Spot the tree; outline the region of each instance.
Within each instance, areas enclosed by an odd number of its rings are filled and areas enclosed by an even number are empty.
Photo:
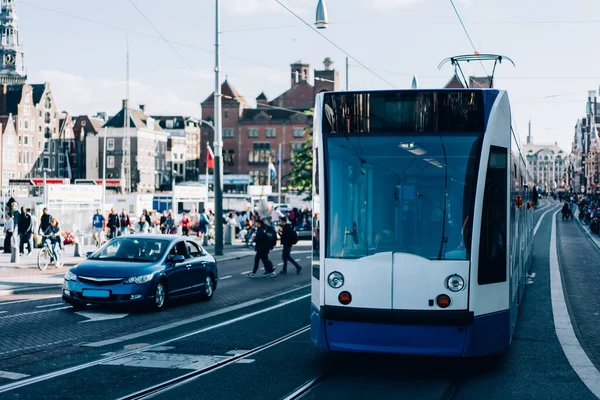
[[[298,191],[298,193],[306,195],[304,200],[308,201],[312,200],[312,185],[313,151],[313,125],[312,121],[313,115],[313,109],[304,112],[310,122],[305,129],[306,140],[301,149],[293,153],[291,159],[285,161],[292,163],[292,169],[285,177],[287,180],[287,185],[288,189],[292,189]]]

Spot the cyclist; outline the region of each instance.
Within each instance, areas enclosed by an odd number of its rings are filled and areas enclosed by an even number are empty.
[[[51,220],[50,225],[43,233],[44,239],[49,240],[51,245],[51,249],[53,253],[53,257],[55,261],[56,267],[61,265],[59,258],[59,254],[58,250],[61,245],[61,230],[57,220],[54,216]]]

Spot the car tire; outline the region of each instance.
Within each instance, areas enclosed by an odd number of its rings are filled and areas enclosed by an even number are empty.
[[[207,301],[211,300],[214,294],[215,288],[215,281],[212,275],[208,274],[205,280],[205,284],[203,288],[203,290],[199,298],[203,301]]]
[[[165,281],[161,280],[157,284],[154,291],[154,295],[152,305],[153,310],[160,311],[164,309],[167,303],[167,286]]]

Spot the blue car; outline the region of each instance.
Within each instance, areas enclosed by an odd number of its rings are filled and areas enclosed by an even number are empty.
[[[206,301],[211,299],[217,286],[218,271],[215,259],[193,240],[173,235],[133,235],[118,237],[108,242],[77,266],[67,271],[64,277],[62,299],[78,310],[89,304],[123,304],[130,303],[147,304],[158,310],[163,309],[169,299],[182,296],[195,295]]]

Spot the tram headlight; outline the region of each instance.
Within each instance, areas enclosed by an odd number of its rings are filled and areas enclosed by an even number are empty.
[[[465,285],[464,279],[459,275],[455,274],[450,276],[446,279],[446,286],[450,291],[455,292],[457,292],[462,291]]]
[[[328,283],[332,288],[336,289],[341,287],[344,283],[344,277],[341,273],[336,271],[329,274],[328,279]]]

